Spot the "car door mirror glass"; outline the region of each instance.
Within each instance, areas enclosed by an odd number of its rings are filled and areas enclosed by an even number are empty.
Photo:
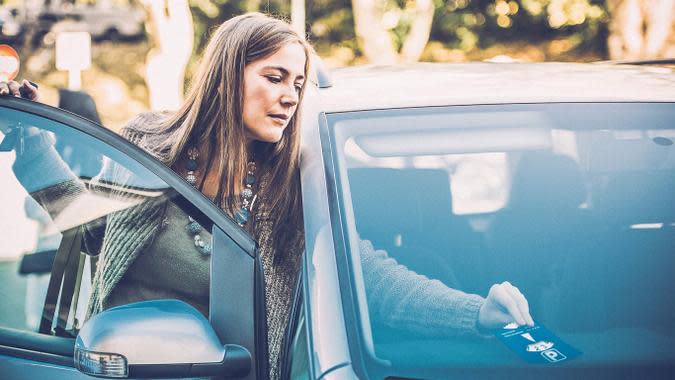
[[[164,377],[168,376],[176,378],[199,376],[219,376],[237,377],[244,376],[251,370],[251,356],[247,350],[237,345],[223,345],[205,317],[194,308],[183,302],[175,300],[154,300],[130,304],[109,309],[91,318],[81,329],[75,343],[75,365],[82,372],[90,375],[109,378],[124,377],[143,378]]]

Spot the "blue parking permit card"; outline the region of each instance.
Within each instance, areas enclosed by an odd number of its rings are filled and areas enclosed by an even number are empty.
[[[538,323],[533,326],[522,326],[512,323],[496,331],[495,336],[510,349],[526,361],[531,363],[552,364],[568,361],[581,355],[581,352],[568,344],[552,333],[546,328]]]

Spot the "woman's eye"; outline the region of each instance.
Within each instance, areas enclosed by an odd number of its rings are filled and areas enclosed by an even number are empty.
[[[279,83],[281,82],[281,78],[277,76],[266,76],[266,77],[270,82],[275,83]]]

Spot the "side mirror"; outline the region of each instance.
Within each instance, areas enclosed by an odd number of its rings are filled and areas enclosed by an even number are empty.
[[[250,353],[243,347],[236,345],[222,345],[206,318],[195,309],[183,302],[175,300],[155,300],[135,303],[109,309],[91,318],[81,329],[76,339],[74,357],[76,369],[86,374],[99,377],[112,378],[152,378],[165,377],[180,378],[206,376],[244,377],[251,371],[252,361]]]

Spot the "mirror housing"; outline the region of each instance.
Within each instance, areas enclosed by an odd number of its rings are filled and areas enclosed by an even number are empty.
[[[99,377],[112,378],[156,378],[167,377],[178,378],[206,376],[244,377],[250,372],[252,365],[251,354],[244,348],[237,345],[222,345],[213,329],[204,316],[191,306],[181,301],[173,300],[155,300],[134,303],[109,309],[94,316],[82,327],[76,339],[74,357],[76,369],[86,374]]]

